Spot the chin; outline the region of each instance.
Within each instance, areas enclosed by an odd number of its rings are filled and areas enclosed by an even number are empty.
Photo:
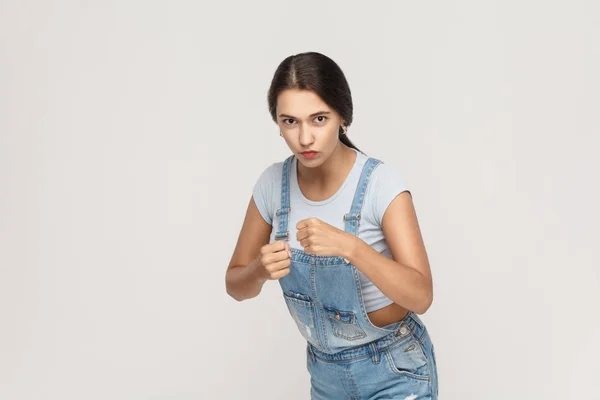
[[[296,157],[298,158],[298,162],[302,164],[305,167],[310,168],[314,168],[318,167],[322,164],[322,160],[308,160],[304,159],[300,156],[301,157]]]

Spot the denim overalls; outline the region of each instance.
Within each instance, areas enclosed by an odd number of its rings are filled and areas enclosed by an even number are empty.
[[[307,342],[307,365],[311,378],[311,398],[332,400],[341,399],[397,398],[410,400],[437,399],[437,373],[432,344],[425,326],[415,313],[411,312],[402,320],[382,328],[373,325],[367,315],[362,298],[359,276],[356,268],[342,257],[312,255],[292,247],[290,273],[279,280],[287,306],[301,333]],[[371,174],[381,161],[369,157],[363,168],[349,213],[339,215],[345,222],[345,231],[354,235],[358,233],[361,210]],[[290,211],[290,165],[295,156],[290,156],[283,164],[281,199],[281,206],[276,215],[280,217],[279,228],[275,235],[275,240],[289,240],[288,215]]]

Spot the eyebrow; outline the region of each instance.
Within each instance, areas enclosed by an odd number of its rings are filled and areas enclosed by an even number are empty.
[[[314,113],[310,115],[308,116],[310,117],[314,117],[318,115],[328,114],[332,113],[329,111],[322,111]],[[296,119],[297,118],[290,115],[284,114],[279,114],[280,119],[282,117],[284,117],[294,119]]]

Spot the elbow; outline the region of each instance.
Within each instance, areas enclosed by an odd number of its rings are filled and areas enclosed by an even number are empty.
[[[247,297],[242,296],[242,294],[240,292],[233,289],[228,285],[226,287],[226,292],[230,297],[238,302],[241,302],[247,299]]]
[[[228,296],[237,301],[237,302],[241,302],[245,299],[239,295],[241,294],[233,288],[231,282],[227,279],[227,275],[225,281],[225,290]]]
[[[225,291],[229,296],[238,302],[241,302],[255,297],[259,295],[262,289],[262,282],[247,273],[244,277],[244,272],[248,268],[238,267],[230,267],[225,277]]]
[[[433,292],[432,290],[428,290],[423,293],[423,295],[417,305],[414,307],[413,312],[414,312],[419,315],[425,314],[429,309],[431,306],[433,302]]]
[[[227,295],[231,297],[233,299],[238,302],[242,302],[243,301],[248,300],[256,296],[251,293],[247,293],[249,292],[243,290],[243,288],[237,287],[237,288],[232,284],[228,282],[226,282],[226,291]]]
[[[240,294],[238,293],[236,293],[228,289],[226,291],[229,296],[233,299],[238,302],[241,302],[247,299],[246,297],[240,296]]]
[[[237,295],[230,290],[228,288],[226,291],[229,296],[230,297],[238,302],[240,302],[244,299],[242,297],[236,296]]]

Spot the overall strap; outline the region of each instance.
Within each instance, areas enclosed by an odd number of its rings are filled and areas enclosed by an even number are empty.
[[[358,235],[358,229],[361,216],[361,212],[366,192],[371,175],[373,171],[382,161],[372,158],[368,158],[363,167],[360,179],[356,189],[350,212],[344,215],[345,225],[345,231],[354,235]]]
[[[288,220],[289,212],[291,211],[290,204],[290,180],[289,178],[291,166],[294,156],[288,157],[283,164],[281,188],[281,208],[277,210],[276,215],[280,217],[279,230],[275,235],[275,240],[282,240],[289,241]]]

